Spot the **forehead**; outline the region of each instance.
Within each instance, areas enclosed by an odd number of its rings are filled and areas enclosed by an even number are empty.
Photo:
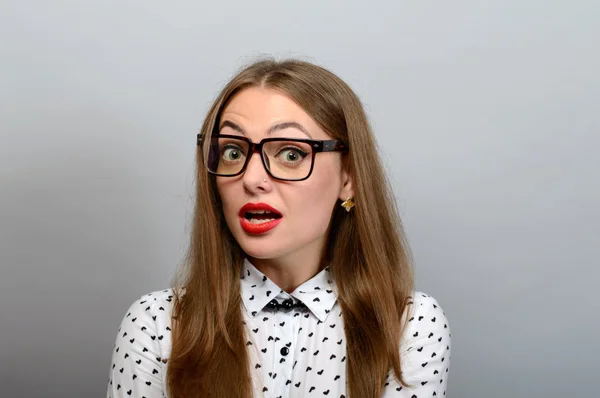
[[[231,121],[240,126],[249,138],[264,138],[270,127],[276,124],[290,122],[299,123],[315,139],[328,139],[329,137],[309,115],[285,93],[271,89],[260,87],[251,87],[243,90],[235,95],[229,102],[222,112],[220,119],[221,124],[225,121]],[[277,135],[295,136],[299,134],[303,136],[305,135],[293,127],[277,133]],[[229,128],[225,127],[229,132]]]

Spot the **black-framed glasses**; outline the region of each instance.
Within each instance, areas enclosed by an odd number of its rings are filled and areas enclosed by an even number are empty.
[[[320,140],[289,138],[266,138],[255,144],[248,138],[235,135],[213,134],[210,138],[207,152],[203,152],[203,162],[209,173],[219,176],[228,177],[237,176],[244,172],[252,154],[256,152],[260,154],[264,166],[269,175],[276,179],[286,181],[299,181],[306,180],[311,175],[314,165],[314,160],[317,153],[322,152],[337,152],[348,153],[348,147],[342,142],[338,140]],[[197,134],[197,145],[202,146],[205,137],[201,134]]]

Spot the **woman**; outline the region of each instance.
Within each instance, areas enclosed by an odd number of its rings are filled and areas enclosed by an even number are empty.
[[[278,62],[267,60],[251,64],[230,81],[211,107],[198,138],[197,198],[188,261],[173,289],[148,294],[134,302],[121,323],[115,346],[107,396],[112,397],[289,397],[321,396],[365,398],[445,396],[450,352],[450,333],[446,317],[434,298],[415,291],[409,255],[391,190],[382,170],[374,139],[359,98],[340,78],[320,67],[294,59]]]

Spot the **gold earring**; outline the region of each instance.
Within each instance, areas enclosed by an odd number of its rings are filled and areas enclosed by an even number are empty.
[[[342,208],[343,206],[347,212],[350,212],[351,208],[355,206],[355,204],[349,196],[347,199],[347,200],[342,203],[341,204]]]

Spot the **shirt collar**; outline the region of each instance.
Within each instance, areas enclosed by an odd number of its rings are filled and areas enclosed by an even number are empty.
[[[312,278],[296,288],[293,292],[289,294],[280,289],[276,284],[258,270],[248,259],[244,259],[241,280],[241,293],[243,302],[246,310],[249,316],[254,317],[274,298],[281,295],[278,299],[293,297],[305,304],[309,309],[321,322],[325,321],[329,313],[337,300],[337,290],[328,266]]]

